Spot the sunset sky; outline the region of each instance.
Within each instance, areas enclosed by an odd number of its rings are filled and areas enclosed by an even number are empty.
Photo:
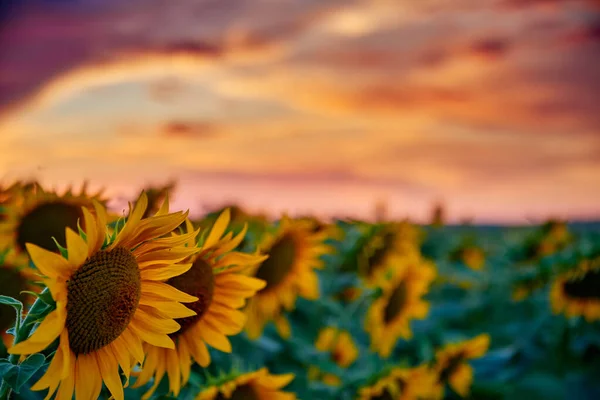
[[[116,199],[130,199],[145,185],[179,180],[173,205],[202,213],[203,207],[236,201],[251,210],[372,218],[375,202],[387,201],[390,216],[426,221],[436,200],[445,202],[450,221],[469,217],[481,222],[525,223],[553,216],[581,219],[600,218],[600,8],[595,1],[523,0],[323,0],[49,1],[26,1],[24,6],[5,9],[0,25],[0,183],[35,176],[43,183],[60,187],[89,179],[93,187],[105,186]]]

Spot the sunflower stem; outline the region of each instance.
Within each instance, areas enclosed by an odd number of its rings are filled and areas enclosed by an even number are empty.
[[[39,296],[33,304],[29,310],[25,318],[22,322],[20,327],[16,334],[13,344],[13,346],[27,339],[28,338],[33,327],[32,323],[34,319],[38,317],[38,313],[46,307],[47,305]],[[12,364],[17,364],[20,356],[19,354],[11,354],[8,359]],[[48,292],[48,288],[46,288],[42,291],[41,295]]]
[[[13,342],[13,346],[27,339],[33,327],[32,323],[40,311],[44,309],[47,305],[40,297],[38,297],[28,311],[27,315],[21,324],[18,330],[15,334],[15,338]],[[7,400],[10,396],[11,388],[4,379],[0,384],[0,400]],[[8,360],[13,364],[17,365],[20,357],[20,354],[10,354]],[[48,288],[45,288],[41,294],[44,294],[48,292]]]

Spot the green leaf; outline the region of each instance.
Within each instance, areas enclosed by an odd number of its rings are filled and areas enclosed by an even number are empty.
[[[50,306],[55,306],[56,303],[52,297],[51,292],[47,291],[40,293],[29,291],[21,291],[21,293],[25,293],[34,296],[38,298],[46,304]]]
[[[18,394],[23,385],[28,382],[35,373],[44,365],[46,358],[41,353],[37,353],[31,355],[20,364],[16,365],[12,364],[8,359],[0,359],[0,375],[6,383],[14,392]]]
[[[0,304],[3,304],[8,305],[13,307],[16,311],[17,316],[15,324],[15,331],[18,331],[20,329],[22,314],[23,305],[21,301],[18,300],[8,296],[0,295]]]
[[[18,373],[16,381],[16,386],[13,387],[13,390],[17,393],[19,393],[20,388],[31,379],[31,378],[44,364],[46,359],[44,355],[39,353],[31,355],[22,362],[18,367]]]

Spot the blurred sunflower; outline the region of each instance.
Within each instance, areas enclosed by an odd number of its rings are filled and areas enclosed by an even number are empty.
[[[399,337],[408,339],[412,337],[410,326],[411,319],[425,319],[429,310],[429,304],[421,298],[427,293],[429,286],[437,274],[434,267],[430,262],[417,258],[397,257],[394,262],[395,268],[388,270],[390,274],[381,276],[378,285],[382,291],[382,295],[374,301],[367,312],[365,323],[365,330],[369,333],[371,340],[371,349],[377,352],[383,357],[389,357]]]
[[[444,385],[447,384],[458,394],[463,397],[468,396],[473,379],[473,369],[467,362],[468,360],[482,357],[487,352],[490,342],[490,336],[487,334],[482,334],[474,338],[461,342],[448,344],[436,352],[436,360],[433,368],[437,375],[437,383],[435,389],[438,393],[438,398],[442,398],[444,391]]]
[[[545,280],[541,277],[533,277],[535,278],[525,280],[518,282],[513,285],[513,291],[511,297],[513,301],[521,301],[528,297],[533,293],[538,290],[546,286],[547,282],[547,277]]]
[[[351,336],[348,332],[332,327],[325,327],[320,331],[315,343],[315,348],[320,351],[329,353],[330,360],[341,368],[347,368],[354,363],[358,356],[359,352]],[[320,380],[329,385],[333,386],[337,386],[341,384],[340,378],[334,374],[323,372],[316,366],[310,366],[308,373],[311,380]]]
[[[175,189],[176,185],[175,181],[171,181],[161,186],[148,186],[143,189],[148,199],[148,206],[142,218],[146,218],[156,213],[166,198],[172,195],[172,194]]]
[[[582,316],[588,321],[600,320],[600,257],[593,260],[583,260],[577,267],[562,274],[557,277],[552,285],[550,293],[551,305],[554,313],[564,313],[567,317]]]
[[[168,376],[170,390],[176,397],[189,379],[192,360],[196,361],[203,367],[210,365],[210,357],[206,344],[230,354],[232,347],[226,336],[237,334],[242,331],[247,316],[236,309],[243,307],[245,300],[265,286],[265,281],[240,274],[240,270],[265,260],[265,256],[247,254],[233,251],[246,235],[246,228],[234,237],[231,232],[223,236],[230,221],[229,209],[225,209],[219,217],[204,242],[196,242],[195,236],[183,235],[181,241],[191,248],[198,247],[200,252],[183,262],[191,262],[192,266],[188,271],[167,281],[168,285],[199,299],[195,302],[186,306],[195,311],[197,315],[176,319],[181,326],[180,330],[169,335],[175,343],[174,349],[145,345],[147,355],[141,373],[136,382],[136,387],[145,384],[154,376],[154,385],[144,397],[149,397],[155,390],[166,371]],[[186,219],[186,230],[191,233],[194,229],[190,221]]]
[[[468,267],[474,270],[480,270],[484,267],[485,263],[485,254],[483,250],[479,247],[475,245],[465,245],[460,247],[453,253],[451,258],[455,261],[459,261]]]
[[[334,223],[327,223],[315,217],[309,216],[311,217],[303,217],[297,218],[298,221],[302,221],[308,224],[310,228],[311,232],[322,235],[322,240],[324,241],[330,239],[338,241],[342,241],[345,236],[344,230]]]
[[[94,213],[93,201],[105,202],[100,196],[100,192],[92,195],[87,193],[87,184],[83,185],[79,193],[75,195],[70,188],[62,194],[52,191],[45,191],[40,185],[36,184],[35,188],[25,192],[20,188],[5,206],[5,220],[0,223],[0,247],[13,247],[20,252],[25,252],[26,243],[32,243],[46,250],[57,251],[53,237],[61,246],[65,247],[65,228],[67,227],[78,232],[78,221],[83,222],[82,206]]]
[[[359,389],[357,399],[360,400],[410,400],[431,399],[436,397],[432,390],[436,382],[436,375],[424,365],[411,368],[394,368],[383,376],[375,381],[372,385],[363,387]]]
[[[234,373],[215,382],[209,382],[209,387],[202,390],[195,399],[198,400],[272,400],[296,400],[296,394],[284,392],[281,390],[295,378],[293,374],[274,375],[270,374],[267,368],[262,368],[256,371],[242,374]]]
[[[290,312],[294,307],[298,295],[307,299],[315,299],[319,297],[319,288],[318,277],[313,269],[324,267],[320,256],[331,251],[329,247],[322,243],[321,236],[310,231],[309,227],[305,223],[298,221],[293,221],[285,217],[281,221],[278,231],[273,235],[266,234],[259,249],[269,257],[254,268],[254,276],[266,282],[266,286],[250,299],[246,308],[247,319],[246,330],[251,340],[259,337],[268,321],[274,322],[280,335],[286,339],[291,333],[288,321],[282,314],[282,308]]]
[[[419,232],[415,227],[405,222],[401,223],[389,223],[384,225],[375,233],[362,250],[358,259],[358,263],[359,275],[365,280],[367,284],[373,284],[378,280],[379,274],[384,273],[391,268],[395,268],[395,262],[399,256],[419,254]]]
[[[32,283],[40,279],[30,267],[28,258],[21,255],[16,255],[14,251],[10,250],[0,251],[0,295],[12,297],[19,300],[26,306],[30,305],[35,298],[31,295],[20,292],[27,291],[39,292],[39,287]],[[16,313],[12,307],[5,305],[0,305],[0,335],[6,347],[12,345],[13,336],[6,333],[6,330],[14,326],[16,318]]]
[[[56,303],[56,308],[47,315],[29,338],[9,349],[9,354],[32,354],[46,349],[59,337],[58,348],[44,376],[33,386],[32,390],[48,389],[48,399],[58,389],[57,398],[71,399],[73,392],[78,399],[97,399],[104,383],[115,399],[124,399],[123,386],[119,372],[120,366],[128,383],[132,363],[144,360],[143,342],[170,348],[176,347],[168,335],[181,327],[174,319],[192,316],[196,314],[179,302],[193,302],[199,299],[178,290],[163,281],[188,271],[193,264],[176,264],[197,252],[196,248],[185,247],[180,243],[194,236],[196,232],[174,237],[164,237],[187,218],[187,212],[167,213],[168,201],[152,218],[142,219],[148,201],[143,192],[124,225],[111,238],[106,235],[106,212],[98,202],[94,202],[95,216],[85,207],[81,207],[86,229],[83,237],[66,227],[66,249],[61,250],[61,256],[33,244],[26,245],[32,260],[45,277],[44,281]]]

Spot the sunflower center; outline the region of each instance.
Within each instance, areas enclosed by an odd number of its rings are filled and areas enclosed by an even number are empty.
[[[65,228],[68,227],[77,232],[77,221],[83,217],[80,207],[74,205],[61,202],[50,202],[39,205],[22,217],[17,229],[17,242],[18,246],[21,250],[25,250],[25,243],[31,243],[50,251],[57,251],[56,245],[52,238],[54,237],[63,248],[66,244],[65,237]]]
[[[129,324],[138,306],[141,293],[141,279],[138,265],[134,256],[126,248],[118,247],[109,251],[100,251],[87,260],[71,277],[67,282],[67,312],[66,325],[69,335],[70,346],[75,354],[87,354],[106,346],[119,337]]]
[[[393,233],[389,232],[384,234],[381,246],[376,249],[369,257],[367,261],[367,275],[371,276],[375,269],[383,263],[385,258],[389,251],[393,246],[395,239],[395,234]]]
[[[384,389],[383,393],[382,394],[371,398],[371,400],[393,400],[395,399],[389,391],[390,390]]]
[[[215,399],[216,400],[261,400],[258,394],[251,385],[245,384],[246,385],[238,386],[231,395],[231,396],[227,398],[223,396],[223,394],[219,392]]]
[[[287,233],[274,243],[268,253],[269,257],[261,264],[257,272],[256,277],[266,281],[266,286],[260,291],[267,291],[279,285],[288,275],[294,263],[296,254],[296,247],[294,237]]]
[[[586,273],[581,279],[564,282],[564,291],[568,296],[572,297],[590,299],[600,299],[600,270],[594,270]]]
[[[168,284],[190,295],[197,297],[199,300],[192,303],[185,303],[186,307],[191,309],[197,313],[193,316],[177,319],[176,320],[181,326],[180,330],[170,335],[172,338],[177,337],[188,329],[201,319],[208,309],[212,301],[214,290],[214,276],[212,266],[202,258],[198,257],[189,270],[183,274],[169,279]]]
[[[387,324],[394,320],[399,314],[403,309],[406,303],[407,299],[407,288],[405,282],[401,282],[393,291],[390,297],[384,310],[384,322]]]
[[[339,365],[342,361],[343,355],[341,351],[337,349],[334,349],[330,354],[331,361]]]
[[[456,370],[459,365],[463,363],[465,359],[464,353],[461,352],[450,358],[446,367],[440,372],[438,381],[443,383],[448,381],[449,379]]]
[[[10,296],[24,301],[24,295],[20,294],[21,291],[26,290],[27,286],[27,279],[13,267],[8,265],[0,266],[0,295]],[[8,329],[14,325],[16,314],[14,310],[11,306],[0,304],[0,334],[5,332]]]

